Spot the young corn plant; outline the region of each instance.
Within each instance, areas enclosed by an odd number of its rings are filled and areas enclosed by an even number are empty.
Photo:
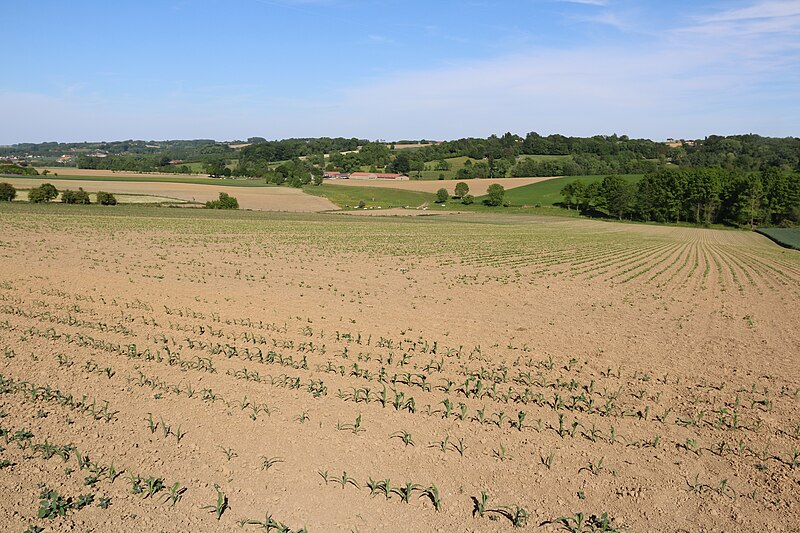
[[[493,451],[493,457],[503,462],[508,459],[509,461],[511,458],[511,456],[507,455],[507,451],[501,442],[498,449]]]
[[[150,477],[143,480],[145,485],[144,497],[145,499],[155,495],[157,493],[166,488],[163,481],[164,478]]]
[[[420,498],[426,497],[429,498],[434,507],[437,512],[441,510],[441,501],[438,489],[434,484],[429,487],[422,489],[421,493]]]
[[[230,462],[234,457],[238,457],[238,454],[231,448],[225,448],[221,446],[219,446],[219,447],[223,452],[228,462]]]
[[[348,484],[353,486],[358,489],[359,487],[357,481],[353,478],[348,476],[344,470],[340,478],[333,478],[333,481],[340,484],[343,490]],[[326,483],[327,485],[327,480]]]
[[[513,505],[515,506],[502,507],[494,511],[504,516],[509,519],[514,527],[524,527],[527,523],[529,516],[528,512],[523,508],[518,505]]]
[[[593,515],[587,517],[582,513],[577,513],[573,516],[569,517],[560,517],[543,523],[542,525],[551,524],[556,524],[561,526],[562,530],[572,533],[621,533],[621,529],[613,523],[614,519],[605,512],[600,517]]]
[[[181,487],[179,483],[175,482],[168,490],[168,493],[162,496],[162,497],[164,503],[170,502],[170,508],[174,508],[177,503],[182,499],[183,494],[187,491],[187,487]]]
[[[214,484],[215,491],[217,492],[217,500],[215,504],[210,505],[202,507],[201,509],[205,510],[207,509],[216,516],[217,520],[220,520],[221,517],[228,508],[229,507],[228,500],[227,496],[221,492],[218,484]]]
[[[603,463],[605,458],[600,458],[598,461],[589,463],[588,466],[580,468],[578,472],[585,470],[589,471],[592,475],[598,476],[604,469]]]
[[[467,446],[463,438],[459,438],[456,442],[452,443],[451,444],[452,449],[458,453],[463,458]]]
[[[261,469],[264,471],[268,471],[272,467],[278,463],[286,462],[283,458],[277,457],[272,457],[262,456],[262,465]]]
[[[547,455],[540,455],[540,460],[541,462],[546,468],[551,469],[552,467],[554,457],[554,453],[551,449],[551,451],[549,451]]]
[[[416,484],[411,482],[407,482],[406,484],[397,488],[393,489],[393,492],[399,496],[404,503],[409,503],[410,498],[413,492],[421,488],[420,484]]]
[[[480,499],[476,497],[472,497],[474,507],[473,510],[473,518],[476,514],[480,517],[483,518],[485,514],[488,510],[487,506],[489,497],[488,493],[485,491],[481,491]]]
[[[415,443],[412,438],[410,433],[406,431],[400,431],[391,435],[390,438],[398,438],[402,441],[405,446],[409,446],[410,445],[414,447]]]

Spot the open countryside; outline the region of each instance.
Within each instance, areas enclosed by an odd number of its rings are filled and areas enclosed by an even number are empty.
[[[41,0],[4,5],[0,146],[0,533],[409,533],[800,533],[800,97],[800,3],[796,0],[545,0],[401,2],[277,0],[69,3]]]

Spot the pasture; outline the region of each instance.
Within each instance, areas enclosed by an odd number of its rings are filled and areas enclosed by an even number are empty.
[[[635,225],[553,217],[454,215],[447,217],[372,218],[303,213],[224,212],[155,208],[6,204],[0,212],[0,521],[8,530],[187,531],[592,531],[790,531],[800,505],[800,255],[751,232]]]
[[[534,183],[511,189],[506,191],[505,199],[511,206],[532,206],[536,205],[547,206],[551,206],[563,202],[563,197],[560,192],[564,186],[578,180],[582,181],[585,185],[602,182],[605,176],[593,176],[573,176],[557,177],[540,182]],[[620,176],[630,183],[637,183],[642,177],[642,175],[624,175]]]

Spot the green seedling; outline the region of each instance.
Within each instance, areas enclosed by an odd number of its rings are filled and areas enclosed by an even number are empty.
[[[503,444],[501,443],[498,450],[493,450],[493,456],[503,462],[507,459],[511,459],[511,457],[507,455],[507,451]]]
[[[434,507],[437,512],[441,510],[441,501],[438,489],[435,485],[432,485],[422,490],[421,498],[426,497],[430,499]]]
[[[407,482],[406,484],[397,488],[393,489],[394,493],[399,495],[403,503],[409,503],[409,500],[414,491],[418,490],[421,486],[417,484],[411,482]]]
[[[151,434],[154,434],[158,427],[158,423],[153,421],[152,413],[148,413],[148,418],[144,420],[149,423],[148,424],[148,428],[151,432]]]
[[[60,495],[55,490],[42,487],[42,490],[39,497],[40,499],[39,509],[37,514],[38,518],[54,519],[60,516],[66,516],[67,511],[72,507],[72,502],[71,498],[65,498]]]
[[[551,469],[553,462],[554,457],[554,453],[552,450],[546,455],[540,455],[540,459],[541,463],[549,469]]]
[[[151,477],[143,479],[145,486],[144,498],[148,498],[154,495],[164,489],[165,487],[163,478]]]
[[[221,446],[219,448],[222,450],[225,456],[229,462],[235,457],[238,457],[238,454],[231,448],[225,448]]]
[[[596,462],[590,462],[587,467],[582,467],[584,468],[579,469],[579,472],[586,470],[592,474],[596,476],[602,472],[604,468],[603,463],[605,458],[601,458]]]
[[[478,516],[483,517],[487,511],[487,505],[489,497],[488,493],[486,491],[482,491],[479,499],[475,497],[472,497],[473,502],[474,506],[473,511],[473,517],[477,514]]]
[[[341,478],[338,478],[334,480],[341,485],[342,489],[343,489],[349,484],[355,487],[355,488],[359,488],[359,486],[355,479],[350,477],[343,471]]]
[[[613,523],[613,519],[605,512],[599,517],[592,515],[587,518],[583,513],[577,513],[571,517],[560,517],[553,520],[544,522],[540,525],[557,524],[561,526],[563,530],[572,533],[619,533],[620,531]]]
[[[183,494],[187,491],[187,487],[181,487],[177,481],[168,489],[168,493],[162,496],[163,503],[170,502],[170,508],[174,507],[182,498]]]
[[[218,484],[214,484],[214,488],[217,493],[217,500],[215,504],[210,505],[202,507],[201,509],[207,509],[216,516],[217,520],[220,520],[221,517],[228,508],[228,500],[227,496],[222,493]]]
[[[403,442],[405,446],[410,446],[408,445],[414,446],[415,444],[412,438],[410,433],[406,431],[400,431],[391,435],[390,438],[399,438]]]
[[[278,463],[286,462],[282,458],[278,457],[272,457],[262,456],[262,465],[261,470],[267,471],[273,466]]]
[[[467,446],[464,439],[463,438],[459,438],[456,443],[451,443],[451,446],[454,451],[458,452],[461,457],[463,457]]]
[[[515,504],[513,507],[503,507],[495,511],[509,519],[514,527],[524,527],[526,524],[529,517],[528,512],[523,508]]]

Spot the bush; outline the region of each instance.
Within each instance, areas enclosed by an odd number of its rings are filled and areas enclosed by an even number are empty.
[[[16,196],[16,189],[9,183],[4,182],[0,184],[0,201],[12,201]]]
[[[78,191],[64,190],[62,194],[62,202],[68,204],[90,204],[90,198],[88,193],[81,188],[79,188]]]
[[[116,205],[117,201],[113,194],[106,192],[100,191],[96,193],[97,199],[97,203],[104,205]]]
[[[219,195],[219,199],[215,201],[210,201],[206,202],[206,208],[213,209],[239,209],[238,200],[234,197],[228,195],[227,193],[221,192]]]
[[[462,198],[462,204],[469,205],[473,204],[474,202],[474,196],[470,194],[465,194]]]
[[[444,203],[448,200],[449,196],[448,192],[445,188],[441,188],[437,190],[436,197],[436,202],[439,203]]]
[[[13,164],[8,163],[0,164],[0,174],[20,175],[27,176],[35,176],[39,174],[36,169],[32,167],[26,167],[20,166]]]
[[[31,189],[28,194],[28,198],[31,203],[38,203],[49,202],[58,197],[59,192],[52,184],[44,183],[38,187]]]
[[[366,202],[362,199],[363,200],[359,200],[357,207],[360,208],[364,208],[366,206]]]
[[[484,204],[488,206],[497,206],[504,205],[504,197],[505,191],[503,186],[495,183],[489,186],[487,192],[487,197],[484,201]]]

